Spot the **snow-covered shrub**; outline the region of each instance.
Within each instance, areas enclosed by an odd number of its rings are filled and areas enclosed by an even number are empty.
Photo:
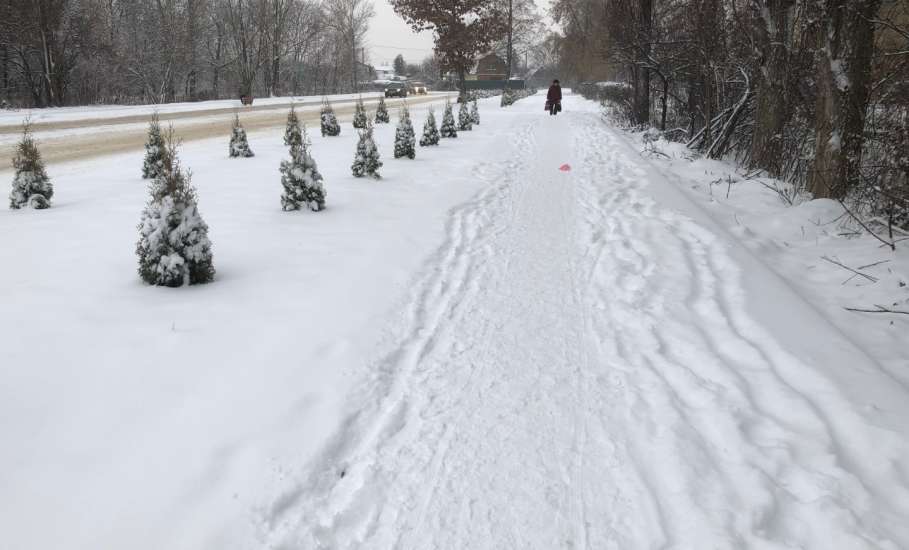
[[[471,90],[470,95],[471,99],[484,99],[488,98],[495,97],[502,95],[503,91],[502,89],[495,89],[491,90]]]
[[[503,91],[501,101],[501,106],[506,107],[512,105],[519,100],[535,95],[538,91],[534,88],[514,89],[508,88]]]
[[[503,92],[501,96],[501,100],[500,104],[502,107],[506,107],[512,105],[515,101],[514,95],[512,90],[506,88]]]
[[[340,135],[341,129],[340,125],[334,112],[331,103],[325,98],[322,105],[320,120],[321,118],[321,132],[322,136],[336,136]]]
[[[461,131],[472,131],[472,121],[467,101],[466,100],[460,103],[458,118],[458,129]]]
[[[369,176],[378,179],[381,177],[378,171],[383,164],[380,159],[379,152],[373,138],[373,128],[371,124],[368,124],[366,129],[360,130],[358,143],[355,158],[352,167],[352,174],[356,177],[360,177]]]
[[[361,95],[358,99],[355,106],[355,113],[353,119],[353,127],[359,129],[365,129],[367,126],[368,118],[365,106]]]
[[[322,177],[315,162],[310,153],[310,146],[305,124],[298,124],[288,127],[285,136],[285,140],[289,146],[290,160],[281,161],[280,171],[282,176],[281,181],[284,191],[281,197],[282,210],[286,211],[299,210],[304,203],[313,211],[320,211],[324,209],[326,196]]]
[[[375,123],[377,124],[390,122],[390,117],[383,96],[380,96],[375,116]]]
[[[415,146],[416,142],[415,135],[408,108],[405,104],[400,111],[399,116],[399,121],[396,129],[395,140],[394,158],[399,158],[406,157],[410,159],[415,159]]]
[[[424,124],[422,136],[420,140],[420,146],[431,146],[438,145],[440,140],[440,133],[437,126],[434,111],[431,107],[428,111],[427,118]]]
[[[159,116],[157,112],[153,112],[149,125],[148,136],[145,146],[145,156],[143,164],[142,175],[143,179],[154,179],[161,168],[163,155],[165,154],[166,145],[161,130]]]
[[[470,117],[472,124],[476,125],[480,125],[480,115],[478,107],[478,102],[476,97],[472,97],[471,106]]]
[[[208,237],[208,227],[199,214],[195,190],[191,184],[189,175],[182,170],[173,145],[167,145],[164,150],[159,172],[150,185],[151,199],[143,211],[139,228],[139,240],[136,247],[139,263],[138,273],[145,282],[152,285],[175,287],[207,283],[213,280],[215,272],[212,262],[211,242]]]
[[[229,150],[229,158],[246,158],[253,157],[254,153],[250,148],[245,130],[242,126],[239,119],[238,113],[235,113],[235,117],[232,129]]]
[[[442,125],[440,129],[440,134],[442,138],[458,138],[457,130],[453,113],[451,102],[446,102],[446,105],[443,117]]]
[[[54,194],[53,186],[47,174],[36,143],[30,132],[30,126],[27,121],[23,129],[23,136],[17,146],[15,155],[13,159],[14,175],[10,197],[10,209],[19,209],[26,206],[36,209],[50,208],[50,200]]]

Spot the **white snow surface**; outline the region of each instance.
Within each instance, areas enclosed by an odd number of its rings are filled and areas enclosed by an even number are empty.
[[[346,121],[340,138],[313,136],[312,153],[324,175],[329,207],[323,213],[280,211],[282,129],[248,133],[256,158],[227,160],[224,137],[188,143],[180,154],[198,189],[199,210],[209,225],[217,277],[209,286],[169,289],[144,286],[135,272],[136,225],[148,195],[140,173],[142,152],[47,167],[57,190],[51,210],[0,211],[0,545],[15,549],[489,549],[909,549],[909,354],[906,321],[845,313],[834,298],[841,282],[815,272],[802,282],[805,263],[819,254],[848,253],[865,242],[817,232],[794,247],[778,244],[830,205],[820,201],[785,210],[743,183],[721,201],[704,192],[703,181],[729,165],[645,158],[633,137],[606,125],[594,104],[566,94],[563,114],[550,118],[536,96],[499,110],[497,98],[481,101],[482,124],[436,147],[418,149],[416,160],[392,159],[394,127],[382,124],[374,131],[385,161],[380,181],[349,176],[357,135]],[[893,287],[906,273],[905,249],[889,257]]]

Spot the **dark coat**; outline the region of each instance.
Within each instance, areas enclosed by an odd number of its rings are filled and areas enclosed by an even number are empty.
[[[562,94],[560,85],[553,84],[549,89],[547,95],[547,103],[559,103],[562,99]]]

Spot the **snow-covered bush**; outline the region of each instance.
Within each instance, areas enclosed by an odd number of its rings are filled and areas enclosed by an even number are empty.
[[[446,105],[443,117],[442,125],[440,129],[440,134],[442,138],[457,138],[457,130],[453,113],[451,102],[446,102]]]
[[[409,110],[405,104],[400,111],[399,116],[399,121],[396,129],[395,140],[394,158],[399,158],[406,157],[410,159],[415,159],[415,134],[411,120]]]
[[[355,107],[355,113],[353,119],[353,127],[359,129],[366,129],[368,122],[368,118],[365,106],[361,95],[357,100]]]
[[[424,124],[422,136],[420,140],[420,146],[431,146],[438,145],[440,140],[440,133],[437,126],[434,111],[431,107],[428,111],[427,118]]]
[[[26,206],[36,209],[50,208],[50,201],[54,193],[53,186],[47,174],[36,143],[30,132],[30,126],[27,121],[23,129],[23,136],[17,146],[15,155],[13,159],[14,175],[10,197],[10,209],[19,209]]]
[[[375,116],[375,123],[377,124],[390,122],[390,117],[383,96],[380,96]]]
[[[506,107],[512,105],[519,100],[535,95],[538,91],[534,88],[514,89],[509,88],[503,91],[501,101],[501,106]]]
[[[512,89],[505,89],[502,94],[500,103],[501,107],[506,107],[511,105],[515,102],[515,98]]]
[[[472,90],[470,93],[471,98],[482,99],[500,96],[503,93],[503,89],[495,89],[491,90]]]
[[[320,118],[321,120],[321,132],[322,136],[337,136],[341,133],[341,128],[331,104],[327,99],[323,99]]]
[[[461,131],[472,131],[472,121],[467,101],[466,100],[460,103],[458,118],[458,129]]]
[[[281,181],[284,191],[281,197],[282,210],[286,211],[299,210],[304,203],[313,211],[320,211],[324,209],[326,196],[322,177],[315,162],[310,153],[310,145],[305,124],[296,124],[287,128],[285,135],[285,142],[289,145],[290,159],[281,162],[280,171],[282,176]]]
[[[142,213],[136,250],[139,260],[138,272],[145,282],[152,285],[175,287],[207,283],[213,280],[215,272],[212,262],[211,242],[208,237],[208,227],[198,212],[196,193],[190,182],[190,176],[182,170],[171,140],[171,145],[166,145],[161,158],[160,171],[150,185],[151,199]]]
[[[476,125],[480,125],[480,115],[479,111],[477,98],[474,96],[471,102],[471,106],[470,117],[472,124]]]
[[[245,130],[242,126],[239,119],[238,113],[235,113],[235,117],[232,129],[229,150],[229,158],[246,158],[253,157],[254,153],[250,148]]]
[[[148,136],[145,146],[145,156],[143,164],[142,175],[143,179],[154,179],[157,175],[161,168],[162,162],[162,158],[165,153],[166,145],[161,130],[159,116],[157,112],[153,112],[149,125]]]
[[[360,177],[369,176],[378,179],[381,177],[378,171],[384,163],[381,162],[378,149],[373,138],[373,128],[371,124],[368,124],[366,129],[360,130],[358,143],[355,158],[352,167],[352,174],[356,177]]]

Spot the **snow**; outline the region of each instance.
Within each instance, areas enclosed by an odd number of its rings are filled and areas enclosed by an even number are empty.
[[[850,84],[850,80],[846,70],[845,64],[842,59],[833,57],[828,46],[827,53],[829,59],[830,69],[834,79],[837,89],[844,94],[849,88]]]
[[[909,259],[904,246],[892,252],[851,221],[838,202],[827,200],[810,200],[796,195],[794,206],[788,205],[772,188],[788,189],[787,184],[767,178],[754,177],[747,179],[729,162],[692,158],[691,152],[680,145],[659,141],[656,147],[670,158],[659,155],[650,162],[660,169],[660,178],[668,179],[687,192],[696,205],[703,206],[698,211],[757,254],[763,263],[773,268],[800,297],[808,302],[839,329],[841,337],[855,342],[877,363],[905,386],[909,388],[909,347],[904,344],[909,324],[902,316],[869,316],[846,311],[845,307],[872,308],[874,304],[884,304],[895,309],[909,310]],[[873,282],[835,265],[823,258],[829,258],[855,268],[871,266],[861,271],[878,280]],[[878,228],[883,235],[887,229]]]
[[[413,274],[442,238],[445,213],[480,188],[469,174],[476,162],[493,162],[503,154],[505,137],[510,135],[507,117],[497,132],[480,133],[412,160],[386,160],[381,183],[351,178],[349,167],[357,139],[348,119],[341,137],[310,136],[329,199],[325,212],[281,212],[279,165],[287,155],[282,128],[247,134],[258,156],[235,162],[227,158],[224,135],[186,144],[179,152],[185,168],[192,170],[201,213],[208,224],[217,275],[213,284],[179,290],[144,286],[136,273],[136,228],[149,193],[139,175],[144,151],[47,167],[57,190],[51,210],[0,211],[0,434],[4,443],[0,458],[2,546],[19,550],[123,548],[141,549],[255,548],[260,507],[267,505],[295,467],[318,449],[339,422],[339,408],[354,368],[369,362],[389,311],[394,311]],[[395,128],[386,125],[375,130],[381,151],[390,158]],[[13,173],[0,167],[0,181],[11,182]],[[425,108],[413,107],[414,116],[425,116]],[[442,166],[448,176],[435,177]]]
[[[671,158],[646,158],[638,137],[604,125],[597,105],[567,94],[560,117],[543,116],[541,95],[499,110],[496,98],[481,101],[483,125],[408,159],[390,159],[395,129],[381,124],[374,133],[386,160],[380,181],[355,179],[348,170],[358,137],[346,121],[341,137],[313,137],[312,151],[330,199],[325,212],[281,212],[279,164],[286,155],[281,129],[248,132],[256,157],[228,163],[223,136],[188,143],[180,152],[184,167],[192,170],[218,273],[213,284],[177,289],[145,287],[135,273],[136,224],[148,193],[138,176],[143,151],[47,167],[57,191],[51,210],[0,211],[0,480],[4,546],[20,549],[472,548],[572,548],[909,549],[909,355],[906,319],[849,313],[842,306],[905,299],[906,250],[889,253],[862,237],[845,239],[831,219],[838,211],[830,201],[811,201],[789,209],[757,181],[744,181],[730,164],[696,159],[673,144],[657,143]],[[865,260],[890,260],[866,271],[879,279],[873,286],[818,258],[823,254],[857,267]]]

